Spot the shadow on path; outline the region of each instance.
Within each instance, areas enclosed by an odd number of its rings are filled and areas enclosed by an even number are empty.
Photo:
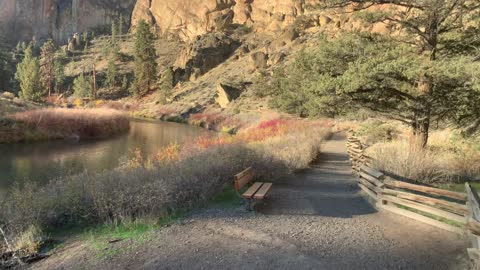
[[[274,184],[271,195],[265,205],[260,206],[258,210],[263,213],[269,215],[314,215],[344,218],[350,218],[354,216],[375,213],[376,211],[360,193],[356,183],[355,177],[351,173],[351,169],[344,143],[346,138],[341,134],[334,134],[331,139],[322,145],[322,153],[317,164],[313,165],[312,168],[306,171],[286,177]]]

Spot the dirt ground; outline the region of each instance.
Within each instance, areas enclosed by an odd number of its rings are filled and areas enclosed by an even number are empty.
[[[467,242],[464,237],[386,212],[377,212],[364,198],[357,187],[349,165],[344,138],[339,134],[323,145],[321,161],[305,172],[287,177],[274,185],[269,200],[254,213],[246,211],[242,204],[235,208],[210,208],[196,211],[184,219],[150,234],[142,241],[130,240],[113,243],[108,248],[122,251],[107,258],[94,257],[85,241],[73,241],[59,250],[49,258],[31,266],[32,269],[469,269],[469,265],[466,253]]]

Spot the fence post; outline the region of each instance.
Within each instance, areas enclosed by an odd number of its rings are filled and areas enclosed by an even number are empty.
[[[468,248],[467,251],[470,258],[473,262],[477,270],[480,266],[480,241],[479,237],[480,233],[480,201],[477,190],[472,186],[468,182],[465,185],[468,198],[467,199],[466,203],[468,211],[468,215],[466,217],[466,227],[471,244],[471,248]]]

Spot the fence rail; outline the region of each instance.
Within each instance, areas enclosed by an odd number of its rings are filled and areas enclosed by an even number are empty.
[[[480,266],[480,199],[476,190],[468,183],[466,183],[466,192],[458,192],[431,187],[407,182],[394,179],[373,168],[373,159],[365,153],[366,148],[356,136],[354,132],[350,130],[347,142],[347,148],[353,171],[358,177],[358,186],[374,203],[377,209],[387,211],[413,219],[442,229],[460,234],[467,234],[470,240],[471,244],[467,251],[470,257],[477,267]]]

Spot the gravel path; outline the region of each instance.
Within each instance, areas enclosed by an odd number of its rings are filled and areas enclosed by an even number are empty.
[[[273,186],[271,196],[265,205],[260,207],[258,213],[246,212],[242,206],[235,209],[206,209],[194,214],[189,218],[158,232],[149,240],[105,261],[92,260],[89,256],[79,251],[84,249],[80,246],[74,247],[78,251],[68,255],[61,253],[38,265],[38,269],[77,269],[79,261],[87,269],[295,269],[468,269],[466,257],[466,240],[460,236],[389,213],[377,212],[364,198],[356,186],[347,158],[344,138],[337,134],[323,146],[320,162],[305,172],[288,177]],[[125,241],[117,245],[130,246]]]

